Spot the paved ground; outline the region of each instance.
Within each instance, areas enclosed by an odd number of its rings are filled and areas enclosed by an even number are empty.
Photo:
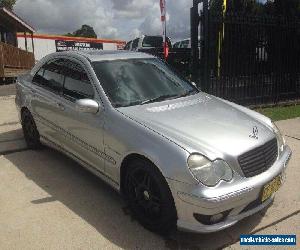
[[[13,96],[1,96],[0,101],[0,242],[0,249],[115,249],[119,248],[132,249],[217,249],[225,248],[232,249],[239,249],[239,235],[248,233],[255,234],[298,234],[298,242],[300,234],[300,203],[299,186],[300,172],[298,163],[300,159],[300,118],[277,123],[287,137],[288,144],[292,147],[294,154],[287,171],[287,182],[279,191],[273,204],[269,209],[244,220],[230,229],[213,234],[205,235],[176,232],[167,238],[163,238],[147,231],[132,219],[124,203],[118,194],[101,181],[82,168],[78,164],[52,149],[45,149],[41,151],[31,151],[26,149],[15,109]]]
[[[15,94],[15,84],[9,84],[7,85],[0,85],[0,96],[4,96],[11,95]]]

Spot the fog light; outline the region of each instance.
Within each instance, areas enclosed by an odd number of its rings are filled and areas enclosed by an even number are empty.
[[[211,224],[217,223],[223,219],[224,215],[221,213],[213,215],[212,215],[210,219],[210,221],[213,223]]]
[[[201,223],[205,225],[212,225],[220,222],[225,220],[232,209],[225,211],[221,213],[213,215],[203,215],[195,213],[193,215],[196,220]]]

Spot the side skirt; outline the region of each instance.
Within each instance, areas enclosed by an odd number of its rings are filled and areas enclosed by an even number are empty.
[[[45,136],[40,135],[40,139],[41,143],[55,149],[56,150],[61,152],[77,162],[89,171],[95,175],[108,184],[118,192],[120,193],[120,187],[119,183],[118,183],[112,179],[104,173],[100,171],[96,168],[87,163],[72,153],[68,151],[61,146],[45,137]]]

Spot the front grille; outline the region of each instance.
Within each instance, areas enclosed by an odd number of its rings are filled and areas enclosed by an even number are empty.
[[[277,139],[275,138],[268,142],[263,145],[256,148],[238,157],[238,160],[241,168],[243,172],[246,177],[251,177],[259,174],[265,171],[271,167],[276,160],[278,155]]]

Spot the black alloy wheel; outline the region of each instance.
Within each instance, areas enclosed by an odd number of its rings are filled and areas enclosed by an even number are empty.
[[[171,192],[165,179],[157,168],[149,161],[142,159],[131,161],[125,178],[125,195],[132,213],[143,226],[151,231],[162,234],[167,234],[172,230],[176,228],[177,216],[176,210]]]

